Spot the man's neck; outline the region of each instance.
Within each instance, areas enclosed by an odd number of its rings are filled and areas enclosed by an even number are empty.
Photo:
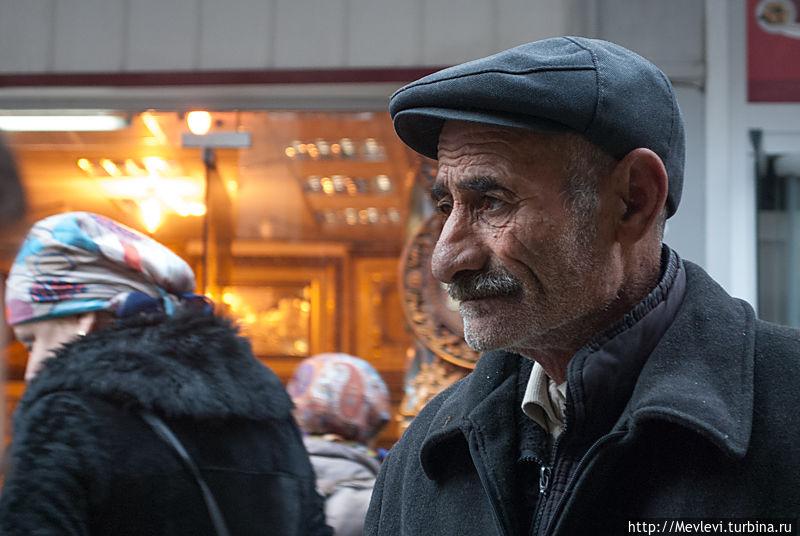
[[[567,325],[557,327],[547,333],[516,347],[509,348],[509,350],[539,363],[549,377],[559,385],[567,379],[567,367],[574,354],[596,337],[608,330],[625,314],[630,311],[646,297],[659,282],[660,264],[655,269],[648,270],[648,276],[635,283],[623,286],[626,290],[620,290],[614,300],[601,309],[575,319]]]

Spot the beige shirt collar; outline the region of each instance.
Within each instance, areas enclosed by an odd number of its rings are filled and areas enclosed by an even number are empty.
[[[538,362],[534,362],[522,403],[522,409],[524,413],[538,424],[554,438],[560,434],[563,428],[566,399],[566,381],[559,385],[547,376],[543,368]]]

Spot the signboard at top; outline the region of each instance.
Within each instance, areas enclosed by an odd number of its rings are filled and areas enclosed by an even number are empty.
[[[800,102],[800,22],[797,17],[800,12],[800,0],[747,0],[747,19],[748,53],[747,63],[748,81],[748,101],[753,102]]]

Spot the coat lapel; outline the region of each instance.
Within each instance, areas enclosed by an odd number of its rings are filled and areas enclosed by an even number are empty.
[[[519,456],[516,429],[516,412],[518,408],[518,376],[522,357],[507,352],[497,351],[483,354],[473,372],[453,388],[460,390],[447,399],[438,411],[432,422],[421,449],[421,464],[427,476],[433,480],[444,477],[444,468],[452,466],[449,459],[456,452],[469,452],[474,469],[480,478],[487,496],[498,516],[497,520],[506,534],[516,533],[518,522],[515,507],[516,501],[510,495],[515,488],[515,465]]]
[[[685,299],[674,321],[644,366],[629,403],[617,425],[617,429],[630,428],[634,433],[638,425],[653,419],[661,419],[676,423],[695,431],[710,441],[732,458],[738,459],[746,454],[752,428],[755,330],[755,316],[751,307],[743,301],[733,299],[696,265],[687,262],[687,291]]]

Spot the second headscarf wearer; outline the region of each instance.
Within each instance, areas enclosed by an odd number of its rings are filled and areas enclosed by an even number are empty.
[[[326,522],[333,528],[335,536],[354,536],[363,534],[363,524],[375,480],[385,451],[373,447],[377,437],[389,421],[389,393],[385,383],[378,372],[365,360],[344,353],[323,353],[303,360],[288,383],[287,390],[295,405],[294,415],[305,434],[304,442],[310,456],[317,478],[317,490],[325,499]]]

